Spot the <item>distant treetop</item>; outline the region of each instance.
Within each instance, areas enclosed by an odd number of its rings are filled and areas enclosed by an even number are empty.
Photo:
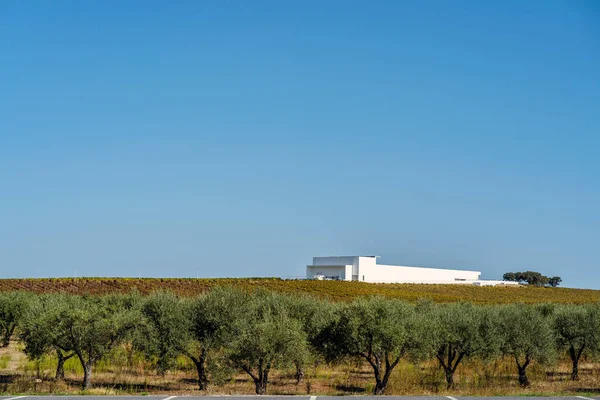
[[[561,277],[556,276],[552,277],[548,277],[543,275],[539,272],[531,271],[527,271],[523,272],[508,272],[503,275],[503,280],[508,281],[512,281],[535,286],[544,286],[555,287],[559,286],[562,281]]]

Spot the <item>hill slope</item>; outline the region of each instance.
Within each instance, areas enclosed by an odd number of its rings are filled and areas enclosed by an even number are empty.
[[[144,294],[159,290],[168,290],[186,296],[194,296],[205,292],[216,286],[231,286],[247,290],[262,288],[290,294],[309,294],[338,301],[347,301],[360,296],[379,295],[411,301],[427,298],[439,302],[469,301],[482,304],[492,304],[518,302],[529,303],[554,302],[561,303],[585,303],[600,302],[600,290],[557,288],[519,287],[479,287],[463,285],[381,284],[356,282],[303,280],[285,280],[277,278],[233,278],[211,279],[176,278],[43,278],[39,279],[0,279],[0,291],[10,291],[21,290],[39,293],[66,292],[76,294],[92,294],[125,293],[137,290]]]

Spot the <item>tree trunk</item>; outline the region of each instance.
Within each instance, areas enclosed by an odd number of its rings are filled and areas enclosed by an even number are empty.
[[[208,387],[208,379],[206,367],[206,359],[204,355],[201,355],[200,358],[195,361],[196,369],[197,367],[198,378],[199,390],[203,391],[207,389]]]
[[[258,376],[250,375],[253,377],[255,384],[255,390],[257,395],[265,395],[267,390],[268,376],[271,367],[271,363],[267,361],[265,366],[264,360],[260,359],[258,367]]]
[[[87,390],[92,387],[91,386],[92,368],[92,364],[88,362],[88,363],[83,364],[84,374],[83,385],[83,390]]]
[[[255,384],[255,391],[257,395],[265,395],[267,390],[268,376],[271,366],[271,362],[269,361],[265,363],[264,359],[259,359],[258,364],[258,375],[254,374],[250,365],[243,363],[237,365],[246,372],[253,380]]]
[[[518,369],[518,375],[519,373],[518,381],[520,386],[524,387],[528,387],[530,384],[526,371],[527,366],[519,366]]]
[[[373,392],[374,395],[382,395],[386,390],[391,373],[399,361],[401,356],[398,356],[390,362],[389,354],[385,353],[380,355],[370,353],[368,354],[362,354],[373,368],[376,382]]]
[[[296,379],[296,383],[298,384],[302,381],[304,377],[304,372],[301,363],[296,361],[297,362],[294,362],[296,369],[295,377]]]
[[[11,326],[7,326],[3,335],[2,342],[2,346],[0,347],[8,347],[10,343],[10,340],[13,334],[16,327],[16,325],[9,325]]]
[[[376,384],[373,390],[373,395],[380,395],[384,393],[386,386],[383,382],[383,380],[381,377],[381,372],[382,366],[380,357],[375,357],[375,360],[367,359],[371,365],[373,369],[375,377]]]
[[[196,367],[198,376],[198,380],[199,390],[203,391],[207,389],[209,384],[208,373],[206,366],[208,357],[207,356],[207,349],[201,349],[199,356],[197,357],[191,353],[187,352],[183,353],[190,358]]]
[[[454,371],[453,371],[450,369],[445,369],[445,376],[447,384],[447,388],[449,389],[453,387],[454,383]]]
[[[77,356],[79,359],[84,371],[84,376],[82,384],[83,390],[88,390],[91,386],[92,369],[95,359],[90,358],[86,361],[83,354],[79,351],[76,351]]]
[[[387,387],[389,380],[393,367],[391,368],[390,368],[386,366],[386,369],[384,374],[382,378],[377,378],[376,381],[376,385],[374,389],[374,395],[383,395]]]
[[[571,380],[575,381],[579,379],[579,369],[578,367],[580,358],[585,348],[584,344],[580,349],[576,351],[576,350],[572,344],[569,349],[570,356],[572,361],[572,367]]]
[[[257,395],[264,395],[266,394],[267,386],[267,382],[265,379],[261,380],[262,379],[256,379],[255,382],[255,391]]]
[[[262,368],[263,362],[262,364],[262,360],[259,364],[259,372],[258,377],[254,377],[255,386],[255,390],[257,395],[265,395],[267,390],[268,375],[270,367],[270,363],[268,363],[266,368]]]
[[[57,381],[63,381],[65,377],[64,370],[64,365],[65,359],[60,356],[59,356],[56,370],[55,379]]]
[[[579,371],[578,367],[579,361],[580,360],[574,360],[573,363],[572,369],[571,380],[575,381],[579,379],[578,373]]]
[[[454,374],[463,358],[467,355],[463,352],[459,352],[453,348],[452,344],[447,344],[440,348],[436,357],[444,370],[448,389],[452,388],[454,384]]]
[[[57,365],[55,377],[55,380],[60,381],[64,380],[65,375],[64,374],[64,365],[66,361],[75,355],[75,353],[73,353],[66,355],[61,350],[57,348],[56,350],[57,358]]]

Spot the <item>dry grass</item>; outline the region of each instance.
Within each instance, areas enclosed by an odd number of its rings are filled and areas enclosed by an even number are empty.
[[[360,282],[303,280],[285,280],[277,278],[238,278],[208,279],[174,278],[44,278],[42,279],[0,279],[0,291],[12,291],[21,290],[42,293],[62,292],[80,294],[128,293],[134,291],[146,294],[159,290],[169,290],[184,296],[193,296],[204,293],[217,286],[231,286],[245,290],[253,290],[262,288],[284,293],[303,293],[338,301],[348,301],[361,296],[380,295],[391,298],[397,298],[412,302],[426,298],[439,302],[469,301],[478,304],[502,304],[518,302],[533,304],[547,302],[580,304],[600,302],[600,290],[529,287],[479,287],[467,285],[385,284],[376,284]]]
[[[441,395],[482,396],[581,394],[590,394],[600,389],[600,371],[595,364],[585,363],[581,364],[581,380],[576,382],[569,381],[570,365],[566,357],[556,365],[548,368],[535,363],[528,369],[532,385],[528,389],[518,387],[514,363],[508,359],[489,364],[467,359],[457,370],[455,387],[450,390],[446,389],[443,373],[435,362],[428,362],[417,365],[402,361],[392,375],[386,395]],[[125,362],[113,354],[108,361],[98,365],[93,377],[94,388],[85,393],[98,395],[133,394],[155,394],[198,395],[193,368],[182,359],[179,370],[169,372],[164,376],[158,375],[142,362]],[[356,395],[369,394],[373,388],[373,374],[367,363],[348,362],[334,366],[320,365],[307,368],[305,380],[299,384],[295,382],[293,370],[276,370],[271,373],[268,392],[273,395]],[[52,380],[55,364],[50,357],[38,363],[27,361],[16,345],[12,343],[9,348],[0,349],[0,357],[8,356],[19,361],[18,365],[14,364],[10,368],[0,369],[0,393],[75,394],[81,393],[80,386],[82,375],[75,359],[67,366],[65,383]],[[254,394],[253,382],[244,374],[234,374],[219,385],[212,385],[205,394],[220,395],[233,395]]]

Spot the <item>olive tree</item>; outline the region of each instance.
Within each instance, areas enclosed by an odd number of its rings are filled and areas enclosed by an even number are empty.
[[[63,296],[51,295],[42,295],[32,299],[30,305],[23,316],[23,321],[20,327],[20,339],[25,346],[24,351],[30,359],[38,359],[44,355],[54,353],[57,358],[57,365],[55,375],[56,380],[64,380],[64,365],[67,360],[75,356],[75,352],[62,350],[58,342],[59,333],[55,328],[55,323],[58,317],[55,313],[60,310],[60,302]]]
[[[452,387],[454,382],[454,375],[461,361],[466,357],[478,356],[483,359],[489,359],[500,352],[500,338],[496,315],[491,307],[477,306],[470,303],[458,303],[437,306],[430,315],[434,323],[433,329],[434,333],[433,338],[434,342],[435,356],[444,371],[448,388]]]
[[[272,368],[281,367],[306,358],[308,349],[306,334],[298,320],[291,317],[281,296],[273,293],[259,291],[246,296],[246,301],[239,305],[235,319],[231,319],[227,326],[227,332],[223,332],[222,338],[227,338],[225,351],[232,365],[247,373],[254,381],[256,394],[262,395],[266,394],[269,374]]]
[[[173,366],[178,355],[187,353],[193,346],[191,302],[180,298],[171,292],[155,292],[146,297],[142,302],[141,311],[143,318],[143,323],[136,332],[134,339],[134,345],[148,356],[152,356],[156,363],[156,367],[159,373],[163,374]]]
[[[199,386],[201,390],[208,388],[209,378],[207,367],[211,352],[221,349],[224,345],[228,345],[235,337],[235,327],[242,317],[243,311],[249,300],[247,293],[227,287],[213,289],[207,294],[196,298],[191,307],[190,330],[191,328],[192,345],[184,349],[183,353],[192,360],[198,372]]]
[[[141,322],[136,296],[128,296],[114,295],[99,297],[92,296],[84,297],[69,295],[62,295],[49,315],[47,322],[54,328],[53,338],[57,347],[65,352],[74,352],[80,361],[84,371],[83,388],[88,389],[91,385],[92,371],[95,364],[112,349],[124,341]]]
[[[597,351],[600,344],[600,308],[596,305],[564,305],[557,308],[554,315],[553,324],[554,329],[557,335],[558,343],[561,347],[567,347],[572,363],[572,368],[571,379],[576,381],[579,377],[579,362],[584,352],[588,352]]]
[[[323,343],[321,336],[322,333],[333,320],[333,316],[336,308],[334,304],[328,301],[308,296],[285,296],[281,295],[290,316],[300,322],[302,328],[306,335],[309,348],[309,357],[313,358],[320,353],[320,349]],[[295,360],[294,363],[296,370],[295,376],[298,384],[303,379],[304,375],[303,360]]]
[[[239,312],[247,297],[245,293],[227,288],[215,288],[207,294],[193,299],[180,298],[171,292],[157,292],[150,295],[145,299],[141,308],[144,319],[144,323],[135,339],[136,346],[147,354],[156,358],[157,368],[161,374],[172,366],[177,356],[181,354],[189,358],[196,368],[198,379],[198,386],[200,390],[207,390],[209,383],[208,361],[211,351],[218,350],[227,340],[231,333],[232,325],[239,317]]]
[[[514,358],[517,366],[519,384],[524,387],[530,384],[527,374],[527,367],[534,361],[547,362],[555,356],[556,345],[555,347],[556,338],[552,329],[550,317],[546,316],[536,308],[520,304],[511,304],[513,305],[502,306],[499,311],[499,326],[502,337],[501,349],[504,355]]]
[[[24,314],[33,295],[22,292],[0,292],[0,347],[7,347],[18,325],[22,322]]]
[[[375,380],[374,394],[379,395],[384,393],[388,384],[389,378],[393,370],[404,356],[415,355],[421,350],[424,342],[420,342],[427,334],[428,329],[423,329],[422,319],[418,318],[413,306],[401,301],[375,297],[358,299],[344,307],[341,311],[339,319],[333,324],[330,330],[328,351],[330,358],[349,356],[364,358],[373,369]]]

